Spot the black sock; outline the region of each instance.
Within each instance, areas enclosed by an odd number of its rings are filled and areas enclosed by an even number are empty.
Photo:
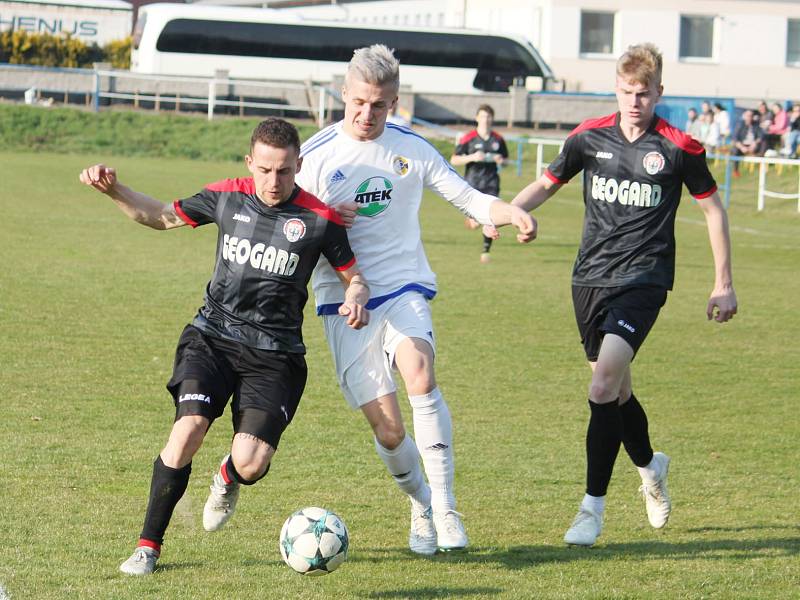
[[[586,493],[595,497],[605,496],[611,477],[614,464],[620,448],[622,433],[622,421],[618,401],[600,404],[589,401],[591,413],[586,439],[587,465],[587,484]]]
[[[246,480],[237,471],[233,462],[232,455],[229,455],[226,463],[225,468],[229,477],[243,485],[252,485],[267,475],[270,469],[271,463],[268,463],[264,473],[259,477],[253,480]]]
[[[646,467],[652,459],[653,453],[649,437],[647,416],[643,408],[632,393],[629,400],[620,406],[620,411],[622,418],[623,426],[622,441],[626,451],[634,464],[638,467]]]
[[[490,250],[493,240],[493,239],[484,235],[483,238],[483,252],[487,254]]]
[[[141,538],[159,544],[163,543],[163,537],[172,515],[174,508],[186,490],[191,470],[191,463],[180,469],[171,468],[166,466],[159,455],[154,464],[147,510]]]

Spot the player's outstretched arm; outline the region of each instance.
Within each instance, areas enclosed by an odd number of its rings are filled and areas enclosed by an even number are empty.
[[[151,197],[133,190],[122,184],[118,181],[115,169],[102,164],[97,164],[83,170],[79,177],[81,182],[109,196],[128,217],[137,222],[155,229],[165,230],[185,225],[184,221],[177,215],[172,204],[165,204]]]
[[[707,198],[699,199],[698,203],[705,215],[715,268],[715,284],[707,305],[707,318],[722,323],[731,319],[737,312],[738,306],[732,280],[730,237],[727,214],[720,200],[719,196],[716,192]]]
[[[536,180],[521,190],[511,202],[511,204],[519,207],[525,211],[529,212],[539,207],[562,187],[562,184],[554,183],[547,175],[542,175]]]
[[[370,289],[363,276],[355,264],[349,268],[343,271],[335,271],[345,286],[345,300],[339,308],[339,314],[347,318],[347,324],[354,329],[360,329],[369,323],[369,312],[366,307],[370,294]]]

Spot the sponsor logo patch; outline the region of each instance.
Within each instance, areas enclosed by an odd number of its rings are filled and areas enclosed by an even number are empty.
[[[295,242],[304,237],[306,231],[306,227],[303,221],[297,218],[294,218],[287,220],[283,227],[283,232],[289,242]]]
[[[406,175],[409,169],[409,162],[407,158],[400,156],[395,156],[392,161],[392,167],[395,173],[401,176]]]
[[[592,179],[591,197],[596,200],[601,200],[610,203],[617,202],[623,206],[656,207],[660,203],[662,190],[660,185],[627,180],[618,181],[613,178],[608,178],[595,175]]]
[[[373,176],[362,182],[356,190],[354,201],[358,204],[357,214],[368,217],[373,217],[383,212],[388,207],[391,202],[391,195],[393,188],[391,181],[382,176]]]
[[[299,262],[299,255],[295,253],[290,253],[283,249],[277,249],[273,246],[268,246],[260,242],[253,244],[250,240],[224,234],[221,250],[221,258],[226,261],[242,265],[249,262],[253,268],[272,273],[290,276],[294,273]]]
[[[206,395],[198,393],[193,393],[189,394],[184,394],[180,396],[178,401],[179,403],[189,401],[199,401],[204,403],[211,404],[211,398]]]
[[[655,175],[663,169],[665,165],[665,158],[658,152],[648,152],[643,158],[643,165],[647,173],[651,175]]]

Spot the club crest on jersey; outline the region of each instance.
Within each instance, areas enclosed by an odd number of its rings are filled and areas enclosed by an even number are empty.
[[[665,158],[658,152],[648,152],[643,159],[643,165],[647,174],[654,175],[660,172],[665,167]]]
[[[391,202],[391,194],[393,190],[393,186],[390,180],[382,176],[373,176],[362,182],[356,190],[354,200],[359,206],[356,212],[360,215],[369,217],[373,217],[381,213],[388,207]]]
[[[392,161],[392,167],[395,173],[403,177],[408,172],[409,168],[409,162],[407,158],[400,156],[395,156]]]
[[[283,227],[283,232],[289,242],[295,242],[303,238],[306,232],[306,227],[303,221],[296,218],[288,219]]]

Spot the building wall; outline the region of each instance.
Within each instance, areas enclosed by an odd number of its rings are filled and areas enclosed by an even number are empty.
[[[83,3],[73,0],[67,2],[47,1],[27,2],[23,0],[0,0],[0,31],[25,31],[31,33],[47,33],[52,35],[69,34],[73,37],[89,44],[94,43],[102,45],[114,40],[119,40],[129,36],[132,28],[132,12],[130,4],[123,2],[106,2],[100,1]]]
[[[638,0],[400,0],[348,3],[340,1],[338,6],[322,6],[297,9],[308,17],[352,20],[362,23],[379,23],[477,28],[521,35],[531,40],[569,91],[599,92],[608,91],[613,84],[614,61],[629,44],[647,41],[656,44],[663,53],[665,86],[670,94],[750,98],[787,99],[800,97],[800,67],[787,65],[787,19],[800,19],[800,2],[727,0],[674,0],[670,3],[644,4]],[[681,15],[714,16],[714,49],[712,59],[688,59],[680,57],[680,33]],[[580,55],[581,11],[615,12],[613,50],[609,55]]]

